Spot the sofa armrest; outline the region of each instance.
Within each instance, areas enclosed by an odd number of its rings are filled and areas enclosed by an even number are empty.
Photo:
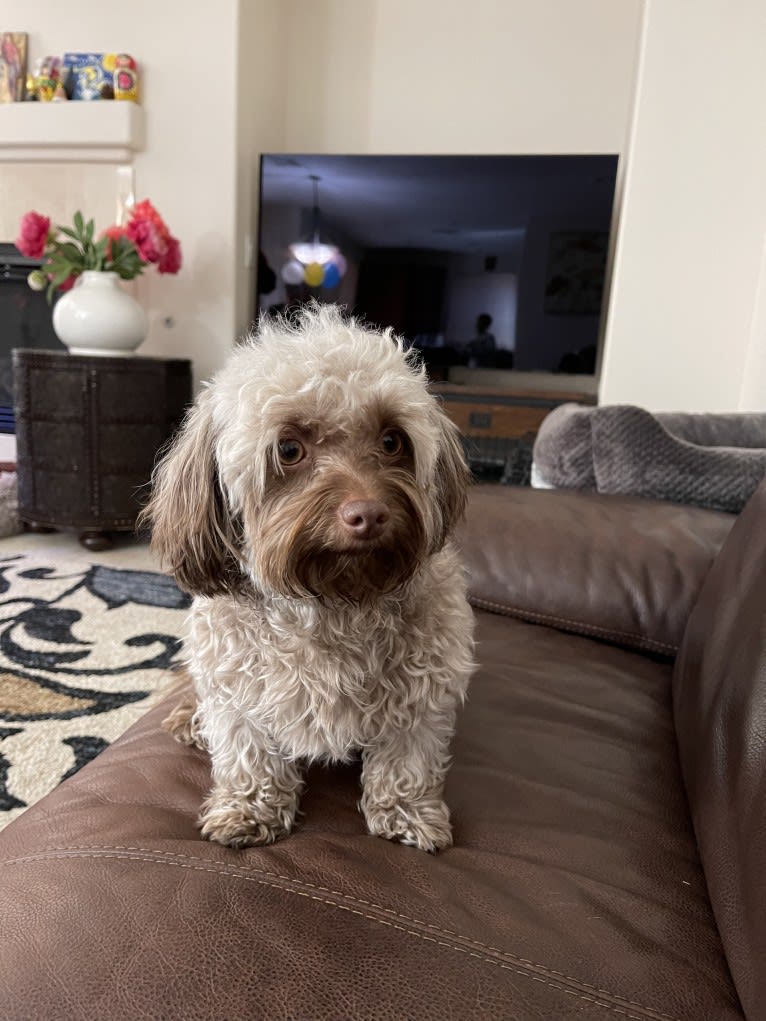
[[[766,998],[766,886],[762,877],[766,855],[766,588],[766,482],[748,502],[705,581],[688,625],[673,675],[674,716],[681,765],[707,886],[735,985],[748,1018],[762,1017]]]
[[[470,600],[477,607],[670,657],[675,656],[696,597],[713,560],[735,520],[733,515],[663,502],[572,491],[555,491],[487,485],[472,488],[466,519],[458,536],[468,571]]]

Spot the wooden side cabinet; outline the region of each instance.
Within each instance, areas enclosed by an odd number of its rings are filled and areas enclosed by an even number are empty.
[[[110,543],[108,532],[133,531],[140,508],[147,498],[147,488],[158,451],[178,427],[192,396],[191,362],[183,359],[173,359],[76,356],[67,353],[17,349],[12,354],[17,447],[18,509],[20,519],[32,529],[76,529],[87,548],[104,550]]]

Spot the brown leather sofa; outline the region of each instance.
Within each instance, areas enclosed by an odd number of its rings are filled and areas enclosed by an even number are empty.
[[[276,846],[239,852],[201,841],[193,823],[209,778],[205,755],[173,743],[159,728],[162,705],[92,763],[8,827],[0,841],[0,1015],[4,1021],[108,1021],[112,1019],[331,1021],[609,1019],[639,1021],[766,1019],[766,487],[759,490],[739,517],[675,505],[589,494],[478,487],[462,537],[477,615],[480,664],[455,739],[447,796],[454,817],[455,847],[436,856],[367,836],[358,810],[358,768],[313,768],[297,832]]]

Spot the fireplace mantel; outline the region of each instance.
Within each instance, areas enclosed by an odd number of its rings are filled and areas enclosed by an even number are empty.
[[[85,162],[122,164],[131,162],[144,145],[144,113],[142,107],[128,101],[110,101],[78,102],[56,103],[27,102],[0,104],[0,164],[10,162]]]

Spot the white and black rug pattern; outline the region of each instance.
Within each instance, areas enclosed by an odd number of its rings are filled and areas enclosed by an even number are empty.
[[[114,568],[22,555],[0,556],[0,829],[91,759],[147,711],[170,685],[189,600],[168,576],[157,573]]]

